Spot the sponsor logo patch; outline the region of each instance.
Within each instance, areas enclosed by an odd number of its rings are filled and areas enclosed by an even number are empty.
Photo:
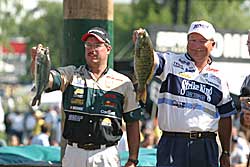
[[[75,95],[79,95],[80,93],[80,95],[84,94],[84,89],[77,88],[74,92]]]
[[[83,110],[83,107],[75,106],[70,106],[71,111],[72,110],[76,110],[81,111]]]
[[[182,86],[180,94],[183,95],[190,90],[194,90],[199,92],[205,94],[207,98],[207,101],[210,102],[211,100],[211,96],[213,92],[213,88],[207,85],[201,83],[197,83],[193,81],[184,80],[183,79],[182,83],[181,87]]]
[[[85,85],[85,81],[80,77],[76,76],[73,76],[73,79],[72,84],[75,85],[82,85],[80,86]]]
[[[122,83],[123,80],[119,78],[116,78],[112,76],[107,76],[106,78],[118,81],[121,81]]]
[[[184,68],[183,64],[181,64],[178,62],[174,61],[173,66],[181,69],[184,70]]]
[[[81,120],[82,118],[83,120],[83,116],[75,115],[70,114],[68,118],[68,120],[73,121],[80,122]]]
[[[116,107],[116,103],[109,101],[105,101],[104,104],[106,106]]]
[[[190,65],[190,62],[185,60],[185,59],[180,58],[179,61],[183,64]]]
[[[191,76],[187,73],[179,73],[179,77],[180,76],[184,78],[191,78]]]
[[[117,98],[117,96],[113,94],[104,94],[105,99],[106,98],[110,98],[113,99]]]
[[[111,126],[112,124],[110,119],[108,118],[104,118],[101,123],[102,126]]]
[[[73,93],[73,97],[83,98],[84,90],[85,89],[80,88],[76,88],[78,89],[75,89]]]
[[[84,103],[84,99],[80,99],[72,98],[71,100],[71,104],[78,105],[83,105]]]

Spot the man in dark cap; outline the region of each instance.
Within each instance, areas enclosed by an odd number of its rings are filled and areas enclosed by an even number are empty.
[[[63,109],[65,116],[63,132],[63,137],[67,140],[67,144],[64,156],[62,162],[62,167],[81,167],[85,166],[96,167],[116,167],[120,166],[120,161],[118,151],[116,146],[122,135],[122,118],[126,123],[126,127],[128,138],[129,158],[125,166],[130,167],[136,166],[138,162],[138,154],[140,138],[139,135],[139,120],[141,117],[141,109],[136,99],[133,85],[130,79],[124,75],[119,73],[108,67],[108,56],[112,50],[109,34],[102,28],[98,27],[94,27],[84,34],[81,39],[84,44],[86,65],[82,65],[78,68],[74,66],[61,67],[50,71],[50,76],[47,91],[61,90],[63,93]]]

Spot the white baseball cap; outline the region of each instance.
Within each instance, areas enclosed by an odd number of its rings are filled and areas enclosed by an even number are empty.
[[[188,35],[192,33],[197,33],[201,35],[208,40],[213,39],[214,39],[215,34],[215,30],[212,24],[206,21],[202,20],[200,21],[196,21],[192,22],[192,23],[189,29],[188,34]]]

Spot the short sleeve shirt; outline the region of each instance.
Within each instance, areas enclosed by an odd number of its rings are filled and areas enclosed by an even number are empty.
[[[227,83],[221,75],[218,69],[213,68],[212,65],[207,64],[201,72],[198,70],[191,58],[188,54],[176,54],[169,52],[163,53],[157,52],[157,60],[156,73],[162,81],[158,99],[158,110],[159,126],[161,130],[168,131],[186,132],[197,131],[207,131],[214,132],[218,130],[218,122],[221,117],[227,117],[236,113],[236,110],[229,92],[228,85]]]
[[[77,68],[74,66],[66,66],[68,67],[59,68],[55,71],[51,72],[54,78],[54,81],[52,90],[56,90],[60,89],[63,93],[63,107],[66,117],[63,135],[66,139],[83,144],[95,143],[93,144],[105,144],[117,142],[121,138],[122,134],[121,126],[122,124],[122,117],[127,122],[131,122],[139,120],[142,114],[141,109],[136,99],[134,88],[130,79],[124,75],[117,72],[109,68],[105,70],[105,71],[97,81],[93,76],[90,70],[85,66],[81,66]]]

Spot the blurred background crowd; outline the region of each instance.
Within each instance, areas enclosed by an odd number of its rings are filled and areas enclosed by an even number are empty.
[[[1,146],[19,146],[24,145],[37,144],[45,146],[58,146],[60,142],[61,130],[61,118],[60,109],[59,105],[55,103],[49,104],[45,104],[38,108],[33,108],[21,98],[21,99],[12,95],[8,96],[4,96],[0,97],[0,111],[1,119],[0,117],[1,122],[0,127],[1,132],[0,135],[0,142]]]
[[[35,144],[45,146],[59,146],[61,138],[61,113],[60,102],[55,103],[44,103],[38,108],[31,108],[29,104],[24,105],[17,97],[10,94],[10,96],[0,96],[0,146],[22,146]],[[248,161],[250,136],[250,129],[246,127],[241,126],[240,108],[238,107],[239,111],[237,115],[234,115],[233,120],[232,138],[231,147],[231,159],[233,167],[245,167]],[[144,120],[140,121],[141,135],[141,147],[144,148],[152,149],[156,148],[161,134],[161,132],[158,127],[157,116],[157,110],[153,101],[149,101],[146,103],[151,104],[144,107]],[[118,145],[119,152],[128,151],[127,139],[125,127],[123,129],[123,135]],[[27,107],[19,107],[23,105]]]

